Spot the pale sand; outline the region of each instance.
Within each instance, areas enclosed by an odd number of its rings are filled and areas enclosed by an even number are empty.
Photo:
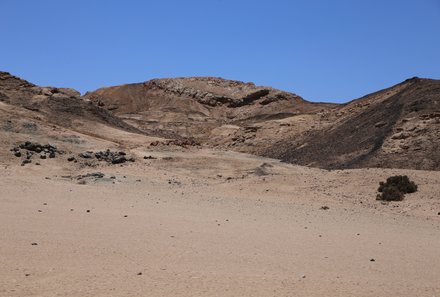
[[[76,171],[61,160],[46,160],[39,166],[4,165],[0,177],[0,296],[376,296],[440,296],[440,215],[440,172],[365,169],[332,172],[288,165],[272,160],[231,153],[196,150],[185,152],[152,152],[159,160],[140,160],[124,167],[107,166]],[[374,199],[378,183],[390,174],[407,174],[420,185],[420,192],[406,196],[405,201],[384,205]],[[107,178],[82,185],[61,175],[73,175],[96,171],[105,172]],[[274,167],[263,166],[269,175],[259,176],[252,172],[265,161]],[[162,156],[173,156],[173,160],[161,160]],[[116,174],[115,184],[108,177]],[[325,204],[330,210],[320,210]]]

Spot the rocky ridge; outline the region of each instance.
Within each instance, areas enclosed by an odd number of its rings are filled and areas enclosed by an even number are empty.
[[[391,87],[365,96],[345,104],[311,103],[294,94],[249,83],[212,77],[198,77],[167,79],[155,79],[143,83],[129,84],[99,89],[82,96],[73,89],[46,87],[40,87],[4,72],[0,72],[0,103],[27,110],[33,118],[104,139],[112,138],[109,134],[123,131],[135,134],[128,137],[141,139],[140,133],[152,139],[143,145],[160,149],[173,146],[183,149],[205,147],[243,152],[280,159],[286,162],[302,165],[332,169],[376,167],[440,170],[440,80],[413,78]],[[4,127],[10,131],[11,122],[7,120]],[[98,124],[103,129],[94,129]]]

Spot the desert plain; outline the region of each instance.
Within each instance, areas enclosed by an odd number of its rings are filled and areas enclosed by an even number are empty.
[[[220,296],[440,296],[440,171],[369,167],[345,169],[319,168],[283,162],[278,159],[189,142],[177,145],[156,145],[165,138],[140,133],[104,113],[112,121],[108,124],[88,119],[69,118],[68,125],[61,125],[63,119],[48,121],[49,113],[40,113],[39,108],[0,102],[0,296]],[[390,202],[376,200],[378,184],[391,175],[408,175],[418,186],[418,192],[405,195],[404,201]],[[14,148],[27,141],[52,145],[58,149],[53,158],[32,154],[29,163],[23,163],[29,153],[23,148],[18,155]],[[94,154],[108,150],[134,159],[120,164],[95,159]],[[57,102],[37,95],[33,100]],[[87,107],[93,116],[100,110]],[[90,152],[91,157],[84,158],[84,152]]]

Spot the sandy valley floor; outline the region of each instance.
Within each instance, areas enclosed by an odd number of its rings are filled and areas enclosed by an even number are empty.
[[[0,175],[0,296],[294,296],[440,296],[440,172],[365,169],[359,170],[329,171],[289,165],[273,160],[235,153],[228,153],[205,150],[152,152],[157,160],[145,160],[122,166],[108,166],[78,170],[64,165],[57,159],[47,160],[39,166],[14,166],[3,164]],[[419,184],[420,191],[406,196],[404,202],[385,204],[375,200],[377,185],[390,174],[407,174]],[[102,179],[87,178],[85,184],[79,184],[73,176],[97,171],[105,173]]]

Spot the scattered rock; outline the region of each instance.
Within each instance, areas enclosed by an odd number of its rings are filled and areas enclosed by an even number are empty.
[[[25,165],[30,163],[33,162],[29,159],[26,159],[22,161],[21,166],[25,166]]]
[[[20,143],[19,148],[28,150],[29,151],[33,151],[37,153],[39,153],[43,151],[48,152],[52,152],[50,151],[57,152],[57,148],[56,147],[49,144],[43,145],[37,143],[33,143],[29,141],[27,141],[23,144],[21,144]]]
[[[80,175],[75,178],[80,179],[82,179],[91,177],[96,178],[102,178],[106,175],[104,173],[100,172],[94,172],[92,173],[88,173],[84,175]]]
[[[375,260],[376,259],[372,258],[371,257],[370,262],[375,262]]]
[[[86,159],[90,159],[93,158],[93,152],[89,151],[85,152],[83,152],[79,154],[79,157]]]
[[[26,152],[25,156],[26,160],[23,160],[21,165],[23,166],[26,164],[30,163],[30,161],[35,153],[41,154],[40,155],[40,159],[46,159],[46,155],[48,154],[50,159],[51,158],[55,158],[56,157],[56,153],[62,153],[58,151],[56,147],[49,144],[44,145],[37,143],[33,143],[29,141],[25,141],[27,142],[21,144],[17,147],[12,148],[11,151],[13,152],[16,157],[20,157],[24,154],[19,150],[26,150]]]
[[[168,182],[168,184],[173,185],[181,186],[179,185],[183,184],[179,181],[175,179],[169,179]]]
[[[99,161],[105,161],[112,164],[120,164],[124,163],[128,161],[133,162],[136,160],[132,157],[128,158],[126,157],[126,153],[122,151],[114,152],[108,149],[105,151],[100,151],[93,153],[92,151],[88,151],[80,153],[79,155],[81,158],[90,159],[94,157]]]
[[[67,158],[67,161],[71,162],[75,160],[75,157],[71,156]]]
[[[87,213],[90,213],[90,210],[86,210]]]
[[[379,128],[385,126],[387,123],[385,121],[381,121],[375,124],[376,129],[377,128]]]
[[[116,156],[112,158],[111,161],[112,164],[118,164],[125,163],[127,160],[125,156]]]
[[[193,139],[173,139],[175,140],[159,141],[155,141],[151,143],[150,142],[150,146],[173,146],[171,145],[183,147],[196,146],[200,146],[200,143],[196,141]]]
[[[410,137],[411,135],[408,133],[404,132],[400,132],[395,134],[390,138],[395,139],[405,139]]]
[[[433,113],[427,114],[423,114],[419,116],[420,119],[425,120],[429,119],[440,118],[440,112],[435,112]]]
[[[330,208],[327,206],[323,206],[319,209],[323,210],[327,210]]]
[[[33,246],[37,246],[39,244],[35,242],[34,242],[30,244]]]

